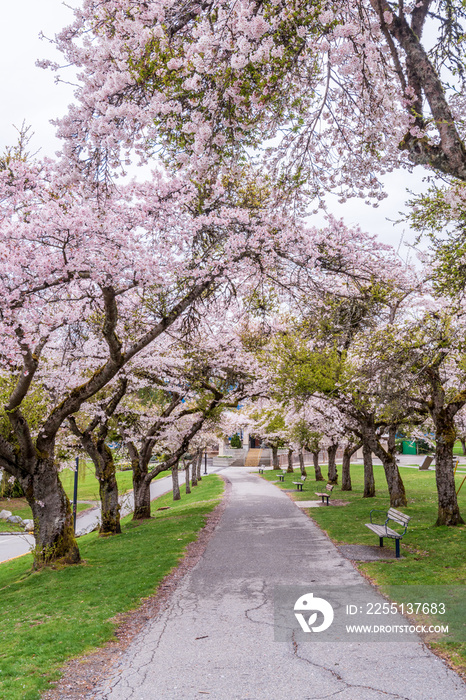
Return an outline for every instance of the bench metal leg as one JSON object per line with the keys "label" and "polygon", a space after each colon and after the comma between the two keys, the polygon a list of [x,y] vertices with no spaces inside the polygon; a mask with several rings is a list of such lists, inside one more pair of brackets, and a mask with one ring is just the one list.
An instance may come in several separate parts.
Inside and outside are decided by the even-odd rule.
{"label": "bench metal leg", "polygon": [[329,497],[326,497],[326,505],[329,506]]}
{"label": "bench metal leg", "polygon": [[383,537],[379,537],[380,548],[381,547],[383,547]]}
{"label": "bench metal leg", "polygon": [[397,539],[395,539],[396,551],[396,558],[400,558],[400,541],[397,537]]}

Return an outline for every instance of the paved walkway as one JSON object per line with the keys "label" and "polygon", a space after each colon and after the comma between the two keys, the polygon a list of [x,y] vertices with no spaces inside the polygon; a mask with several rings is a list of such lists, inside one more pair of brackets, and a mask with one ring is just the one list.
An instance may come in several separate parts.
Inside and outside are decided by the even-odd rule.
{"label": "paved walkway", "polygon": [[111,678],[92,695],[97,700],[188,700],[209,696],[215,700],[298,700],[328,698],[343,700],[438,700],[466,700],[466,690],[459,677],[420,643],[292,643],[274,641],[272,597],[274,585],[316,585],[366,586],[368,600],[379,600],[377,594],[339,553],[330,541],[294,503],[277,488],[243,469],[223,469],[223,473],[232,481],[232,493],[223,517],[200,562],[183,580],[161,615],[150,622],[122,656]]}

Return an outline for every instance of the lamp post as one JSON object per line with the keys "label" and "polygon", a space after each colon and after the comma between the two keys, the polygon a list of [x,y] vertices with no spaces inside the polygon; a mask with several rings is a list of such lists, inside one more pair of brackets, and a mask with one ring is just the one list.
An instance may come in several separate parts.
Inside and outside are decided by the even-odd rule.
{"label": "lamp post", "polygon": [[74,533],[76,530],[76,521],[77,501],[78,479],[79,457],[76,457],[75,461],[76,465],[74,477],[74,482],[73,505],[73,510],[72,508],[73,515],[73,519]]}

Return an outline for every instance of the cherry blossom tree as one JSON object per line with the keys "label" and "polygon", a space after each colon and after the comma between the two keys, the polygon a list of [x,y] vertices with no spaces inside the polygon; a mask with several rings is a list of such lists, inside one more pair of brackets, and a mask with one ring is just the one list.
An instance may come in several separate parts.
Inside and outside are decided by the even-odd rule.
{"label": "cherry blossom tree", "polygon": [[[284,397],[303,403],[322,401],[322,416],[334,411],[340,416],[334,424],[341,437],[350,430],[363,445],[365,482],[364,497],[373,497],[375,493],[372,462],[372,452],[383,461],[392,506],[406,505],[406,497],[396,461],[394,438],[396,426],[408,419],[412,420],[417,408],[402,398],[400,388],[404,389],[407,382],[395,383],[396,390],[389,385],[387,366],[382,372],[377,365],[377,354],[371,342],[372,335],[381,327],[392,327],[397,314],[401,314],[412,303],[409,294],[420,285],[416,275],[407,270],[386,251],[385,266],[370,257],[365,258],[365,263],[372,272],[346,266],[347,260],[335,255],[329,255],[328,267],[341,272],[340,286],[335,279],[323,290],[316,285],[308,300],[309,312],[303,304],[296,318],[291,321],[289,331],[274,341],[275,361],[270,364],[278,389]],[[389,435],[388,446],[384,446],[379,438],[387,431]],[[330,480],[336,479],[330,453]]]}
{"label": "cherry blossom tree", "polygon": [[431,299],[426,310],[415,319],[404,323],[389,333],[382,333],[378,342],[383,344],[383,352],[379,356],[382,373],[390,367],[405,373],[403,391],[400,401],[411,404],[421,416],[430,417],[435,431],[436,480],[438,495],[438,525],[458,525],[464,522],[460,513],[455,490],[453,449],[456,438],[455,417],[466,404],[464,365],[465,345],[464,314],[453,313],[444,300],[435,302]]}
{"label": "cherry blossom tree", "polygon": [[219,419],[218,415],[213,419],[205,421],[201,429],[192,439],[190,445],[190,449],[194,454],[192,477],[192,485],[196,486],[198,482],[202,480],[202,471],[203,457],[207,458],[207,450],[216,448],[218,445],[219,434],[220,430],[219,425],[224,414],[229,409],[223,409]]}
{"label": "cherry blossom tree", "polygon": [[464,8],[460,2],[424,0],[414,4],[402,4],[385,0],[339,0],[330,6],[298,2],[277,4],[272,1],[231,4],[222,0],[205,3],[144,2],[87,0],[75,11],[75,21],[56,38],[67,62],[81,70],[76,104],[60,124],[61,133],[67,137],[69,152],[99,169],[118,162],[135,146],[143,159],[160,149],[175,162],[201,174],[215,162],[225,163],[278,136],[266,157],[272,173],[292,187],[305,179],[312,180],[314,194],[331,189],[342,193],[375,198],[382,196],[378,176],[400,165],[421,164],[455,179],[466,180],[463,114],[464,110]]}
{"label": "cherry blossom tree", "polygon": [[101,519],[99,531],[101,535],[116,534],[121,533],[120,518],[120,507],[118,497],[118,486],[116,476],[116,469],[113,454],[108,444],[109,432],[112,426],[110,422],[127,390],[128,384],[128,378],[124,376],[119,379],[110,396],[107,400],[102,402],[92,418],[86,417],[85,425],[81,425],[84,406],[81,410],[81,421],[75,416],[70,416],[68,422],[72,432],[78,439],[80,444],[90,457],[94,464],[96,477],[99,484],[99,492],[101,508]]}
{"label": "cherry blossom tree", "polygon": [[[161,472],[176,466],[183,455],[195,445],[194,440],[207,423],[211,429],[223,410],[237,407],[239,402],[258,391],[253,362],[245,356],[237,336],[222,324],[207,316],[203,321],[193,337],[184,346],[184,360],[176,372],[164,373],[165,388],[158,379],[158,400],[150,406],[143,402],[137,421],[130,419],[126,429],[123,412],[119,417],[123,439],[129,452],[133,469],[133,481],[135,502],[134,519],[150,518],[150,482]],[[144,369],[143,380],[150,386],[153,379],[150,370]],[[154,455],[158,462],[150,469],[150,458]],[[129,407],[130,415],[135,413],[134,401]]]}
{"label": "cherry blossom tree", "polygon": [[[281,261],[274,255],[274,244],[267,245],[268,231],[286,230],[285,245],[296,236],[296,221],[285,221],[284,213],[275,212],[267,224],[268,214],[256,204],[251,211],[217,192],[208,197],[187,182],[155,172],[151,182],[108,188],[105,198],[93,196],[86,183],[48,161],[32,163],[10,157],[0,171],[0,225],[2,230],[0,282],[2,291],[0,320],[3,333],[1,375],[13,384],[4,409],[11,428],[11,436],[0,438],[0,463],[4,470],[20,481],[34,514],[37,564],[56,560],[79,561],[79,552],[74,538],[70,507],[59,479],[59,468],[55,456],[55,445],[66,421],[113,380],[132,359],[176,324],[189,323],[195,308],[244,284],[250,286],[260,274],[280,275]],[[27,397],[44,388],[47,406],[38,425],[32,426],[23,409]]]}

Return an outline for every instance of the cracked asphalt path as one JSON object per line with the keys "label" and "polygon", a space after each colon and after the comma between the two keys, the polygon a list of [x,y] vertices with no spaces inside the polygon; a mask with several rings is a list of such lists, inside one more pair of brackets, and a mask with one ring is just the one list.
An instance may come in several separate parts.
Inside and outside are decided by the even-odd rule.
{"label": "cracked asphalt path", "polygon": [[368,597],[377,599],[377,594],[339,553],[330,541],[288,497],[271,484],[244,470],[229,468],[222,472],[232,483],[231,495],[219,525],[199,563],[181,582],[164,611],[137,636],[112,670],[112,676],[96,690],[95,700],[189,700],[209,696],[217,700],[299,700],[333,698],[340,700],[438,700],[466,700],[466,689],[460,678],[421,643],[309,643],[293,644],[273,642],[273,589],[275,585],[367,585]]}

